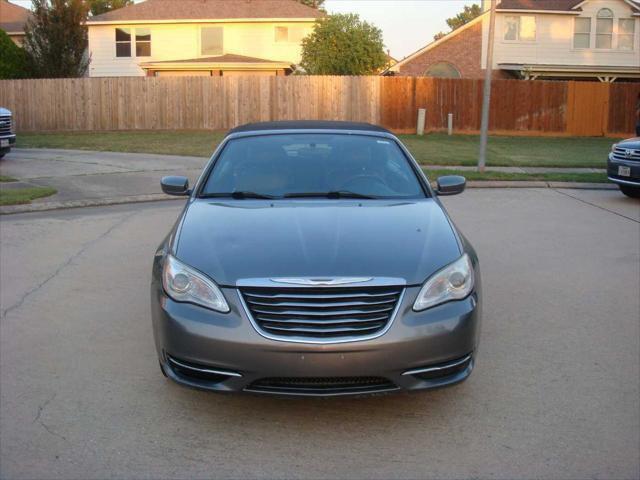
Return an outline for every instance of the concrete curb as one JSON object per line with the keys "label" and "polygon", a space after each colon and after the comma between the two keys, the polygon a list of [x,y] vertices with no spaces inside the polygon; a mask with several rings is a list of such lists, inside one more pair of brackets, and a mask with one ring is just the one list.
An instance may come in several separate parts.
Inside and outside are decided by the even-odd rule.
{"label": "concrete curb", "polygon": [[139,203],[154,202],[158,201],[186,199],[186,197],[180,197],[170,196],[163,194],[145,194],[147,195],[127,196],[112,198],[103,198],[79,200],[56,202],[47,202],[5,206],[0,207],[0,215],[5,215],[34,212],[40,212],[53,210],[105,206],[135,203]]}
{"label": "concrete curb", "polygon": [[467,181],[467,188],[551,188],[574,189],[607,190],[614,190],[618,188],[616,185],[609,183],[588,183],[566,182],[529,181]]}
{"label": "concrete curb", "polygon": [[[0,207],[0,215],[5,215],[65,209],[92,207],[151,202],[171,200],[185,200],[185,197],[175,197],[162,194],[145,194],[147,195],[127,196],[112,198],[103,198],[57,202],[44,202],[21,205],[5,206]],[[547,182],[543,181],[469,181],[466,188],[550,188],[573,189],[606,190],[614,190],[618,188],[616,185],[604,183]]]}

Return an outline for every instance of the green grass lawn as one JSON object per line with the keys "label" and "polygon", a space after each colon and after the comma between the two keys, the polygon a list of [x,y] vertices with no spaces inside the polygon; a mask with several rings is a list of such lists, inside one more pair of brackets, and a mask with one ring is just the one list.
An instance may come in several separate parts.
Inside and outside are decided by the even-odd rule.
{"label": "green grass lawn", "polygon": [[[18,135],[17,147],[28,148],[55,148],[123,152],[184,155],[209,157],[215,146],[224,137],[224,132],[200,131],[143,131],[133,132],[72,133],[38,134],[27,133]],[[488,166],[586,167],[593,168],[605,168],[607,155],[614,140],[607,138],[537,137],[508,137],[492,136],[489,141],[488,154]],[[402,135],[401,138],[419,162],[426,165],[475,165],[477,161],[479,136],[455,135],[450,137],[445,134],[434,133],[420,137],[413,135]]]}
{"label": "green grass lawn", "polygon": [[49,187],[29,187],[31,188],[8,189],[4,189],[0,190],[0,205],[9,205],[28,204],[34,199],[46,197],[57,193],[56,189]]}
{"label": "green grass lawn", "polygon": [[224,136],[225,132],[201,131],[139,131],[133,132],[70,133],[40,134],[25,133],[17,135],[17,148],[52,148],[120,152],[164,154],[209,157],[216,146]]}
{"label": "green grass lawn", "polygon": [[483,180],[486,181],[492,180],[499,181],[544,181],[592,183],[607,183],[608,179],[606,173],[537,173],[533,174],[525,173],[489,172],[482,173],[475,171],[448,169],[434,169],[424,170],[430,181],[434,182],[439,176],[450,175],[459,175],[463,176],[469,181]]}
{"label": "green grass lawn", "polygon": [[18,180],[16,179],[8,176],[2,175],[0,175],[0,182],[14,182]]}
{"label": "green grass lawn", "polygon": [[[493,136],[489,138],[487,166],[575,167],[606,168],[607,156],[615,139],[605,138],[545,137],[507,137]],[[463,135],[430,134],[423,137],[412,135],[400,136],[415,157],[421,164],[440,165],[456,165],[471,166],[477,164],[479,141],[479,136]]]}

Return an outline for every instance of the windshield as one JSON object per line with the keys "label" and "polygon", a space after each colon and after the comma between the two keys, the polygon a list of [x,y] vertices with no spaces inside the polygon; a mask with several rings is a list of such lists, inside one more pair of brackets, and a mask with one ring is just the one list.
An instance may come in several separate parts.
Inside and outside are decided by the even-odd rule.
{"label": "windshield", "polygon": [[412,198],[426,197],[423,189],[408,160],[395,141],[384,138],[362,135],[332,134],[301,134],[268,135],[235,139],[228,143],[217,160],[200,194],[201,197],[266,198],[326,197],[335,198]]}

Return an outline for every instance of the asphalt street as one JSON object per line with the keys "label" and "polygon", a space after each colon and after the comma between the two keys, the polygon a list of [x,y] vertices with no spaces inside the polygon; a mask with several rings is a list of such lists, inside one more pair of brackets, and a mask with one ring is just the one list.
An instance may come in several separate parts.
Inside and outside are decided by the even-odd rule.
{"label": "asphalt street", "polygon": [[4,216],[0,220],[0,473],[2,478],[330,478],[597,478],[638,479],[640,469],[640,203],[613,191],[533,189],[483,189],[444,199],[454,220],[476,247],[481,259],[484,291],[484,319],[477,368],[467,383],[433,392],[353,399],[282,399],[254,396],[224,396],[191,390],[173,384],[160,374],[152,338],[148,286],[153,252],[178,215],[182,201]]}

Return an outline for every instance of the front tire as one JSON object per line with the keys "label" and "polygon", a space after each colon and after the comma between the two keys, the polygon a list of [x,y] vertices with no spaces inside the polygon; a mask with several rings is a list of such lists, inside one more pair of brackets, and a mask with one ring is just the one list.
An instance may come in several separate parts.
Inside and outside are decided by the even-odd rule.
{"label": "front tire", "polygon": [[159,359],[159,365],[161,372],[165,378],[168,378],[168,376],[161,361]]}
{"label": "front tire", "polygon": [[622,193],[627,196],[631,198],[640,198],[640,187],[631,186],[627,185],[619,185],[619,187]]}

